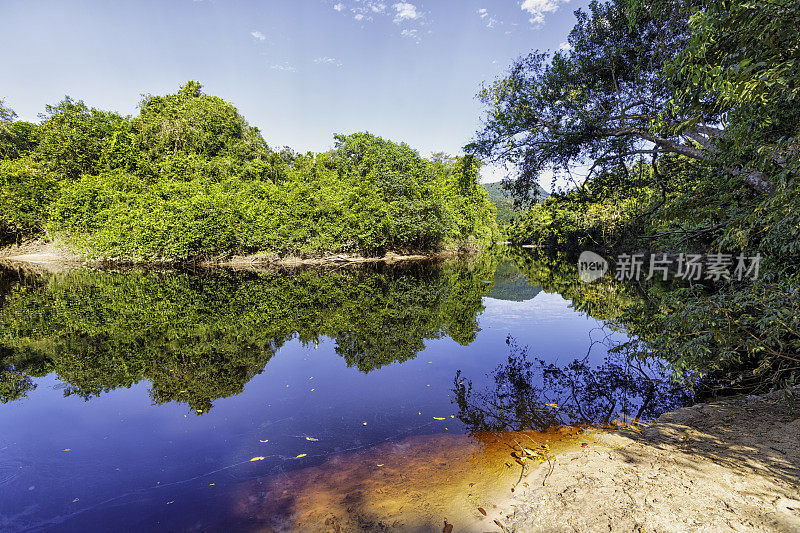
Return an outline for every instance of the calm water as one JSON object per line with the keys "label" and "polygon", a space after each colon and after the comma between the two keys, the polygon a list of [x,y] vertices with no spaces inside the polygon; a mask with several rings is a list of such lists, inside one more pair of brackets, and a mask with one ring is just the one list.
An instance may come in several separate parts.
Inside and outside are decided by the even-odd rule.
{"label": "calm water", "polygon": [[[557,293],[544,292],[521,271],[520,260],[496,255],[467,260],[391,267],[274,272],[165,272],[76,270],[44,275],[5,269],[0,277],[3,307],[0,316],[0,531],[187,530],[252,530],[263,526],[263,520],[236,511],[242,484],[319,465],[333,456],[421,435],[462,434],[481,429],[455,390],[467,380],[488,395],[504,386],[492,372],[526,347],[529,356],[563,368],[578,358],[593,368],[603,363],[608,346],[625,338],[582,312]],[[545,386],[534,371],[533,383]]]}

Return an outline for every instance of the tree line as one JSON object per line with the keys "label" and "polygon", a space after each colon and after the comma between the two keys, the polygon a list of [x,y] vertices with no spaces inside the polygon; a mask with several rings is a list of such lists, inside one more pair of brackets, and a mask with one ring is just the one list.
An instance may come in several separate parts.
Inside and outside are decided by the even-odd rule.
{"label": "tree line", "polygon": [[142,97],[137,116],[131,117],[92,108],[68,97],[55,106],[47,106],[39,125],[17,120],[12,110],[0,104],[0,239],[5,243],[34,239],[60,239],[89,256],[128,261],[189,261],[242,254],[316,254],[346,252],[378,255],[388,251],[427,251],[458,247],[476,247],[493,240],[497,233],[493,207],[478,184],[478,162],[473,156],[424,158],[404,143],[394,143],[368,133],[335,136],[333,149],[323,153],[296,153],[290,149],[271,150],[257,129],[249,125],[234,106],[220,98],[204,94],[200,84],[191,80],[172,95]]}
{"label": "tree line", "polygon": [[[791,385],[800,379],[800,332],[798,325],[797,291],[800,286],[800,87],[800,4],[792,0],[610,0],[591,3],[577,18],[566,48],[553,53],[539,50],[514,62],[506,75],[485,86],[479,95],[486,107],[485,126],[467,148],[470,154],[517,167],[517,175],[505,183],[519,205],[531,206],[508,230],[511,242],[569,249],[613,248],[648,252],[758,254],[763,257],[758,281],[707,280],[669,288],[646,282],[643,298],[632,302],[621,316],[625,327],[651,353],[680,367],[714,374],[724,386],[754,389]],[[570,184],[536,205],[536,183],[546,171]]]}

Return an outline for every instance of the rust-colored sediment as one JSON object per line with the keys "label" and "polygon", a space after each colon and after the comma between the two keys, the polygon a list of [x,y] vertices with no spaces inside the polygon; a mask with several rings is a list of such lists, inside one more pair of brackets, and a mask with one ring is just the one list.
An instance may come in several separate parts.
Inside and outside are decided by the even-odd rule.
{"label": "rust-colored sediment", "polygon": [[[333,455],[321,465],[252,481],[241,487],[236,496],[235,506],[237,515],[252,522],[259,531],[342,531],[358,530],[442,531],[446,521],[454,526],[454,531],[476,531],[499,530],[494,520],[502,521],[513,509],[510,504],[512,486],[519,480],[521,468],[511,456],[516,441],[528,447],[535,442],[549,445],[552,454],[571,446],[581,429],[561,428],[546,432],[511,432],[464,435],[441,434],[412,437],[398,442],[383,444],[356,452]],[[478,508],[486,510],[485,517]]]}

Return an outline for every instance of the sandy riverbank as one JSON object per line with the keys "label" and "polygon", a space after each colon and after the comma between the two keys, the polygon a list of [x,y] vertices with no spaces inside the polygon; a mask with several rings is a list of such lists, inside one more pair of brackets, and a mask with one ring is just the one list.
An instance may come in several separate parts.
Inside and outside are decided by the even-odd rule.
{"label": "sandy riverbank", "polygon": [[[390,251],[381,256],[365,256],[358,254],[329,254],[305,256],[287,255],[259,255],[237,256],[206,260],[191,265],[205,267],[222,267],[240,269],[253,269],[277,267],[286,268],[310,266],[352,265],[378,263],[391,264],[410,261],[434,260],[473,254],[479,250],[446,250],[424,254],[398,253]],[[34,241],[17,245],[12,245],[0,248],[0,262],[26,265],[48,270],[85,265],[97,265],[156,266],[160,267],[186,265],[179,263],[162,263],[119,261],[104,259],[96,259],[88,260],[62,243],[43,243]]]}
{"label": "sandy riverbank", "polygon": [[736,397],[708,404],[700,404],[663,415],[656,422],[640,431],[628,429],[615,432],[589,431],[585,436],[589,444],[560,455],[552,474],[543,487],[544,470],[540,468],[528,476],[529,488],[518,492],[512,503],[517,505],[507,518],[508,529],[519,531],[800,531],[800,388],[795,388],[793,400],[778,392],[760,397]]}
{"label": "sandy riverbank", "polygon": [[[544,433],[531,432],[468,436],[437,434],[411,438],[354,452],[330,456],[322,464],[250,482],[242,486],[233,504],[238,516],[247,517],[265,531],[444,531],[446,519],[453,532],[518,531],[607,531],[642,532],[706,531],[800,531],[800,402],[775,393],[761,397],[737,397],[667,413],[649,427],[608,430],[563,428]],[[529,462],[534,466],[518,485],[520,469],[510,454],[516,442],[533,442],[548,443],[553,463]]]}

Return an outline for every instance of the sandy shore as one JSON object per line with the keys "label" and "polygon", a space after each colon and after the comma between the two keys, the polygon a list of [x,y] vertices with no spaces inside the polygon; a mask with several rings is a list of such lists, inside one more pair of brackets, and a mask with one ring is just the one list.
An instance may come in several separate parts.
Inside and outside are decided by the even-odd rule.
{"label": "sandy shore", "polygon": [[515,494],[513,511],[506,516],[508,530],[518,531],[800,531],[800,388],[796,388],[792,399],[779,392],[759,397],[738,397],[707,404],[700,404],[663,415],[655,423],[639,431],[629,429],[613,432],[590,431],[585,434],[587,445],[561,454],[552,474],[543,486],[544,470],[539,468],[528,476],[528,488]]}
{"label": "sandy shore", "polygon": [[[238,515],[253,521],[257,531],[444,531],[446,523],[455,532],[617,531],[632,532],[716,531],[800,531],[800,388],[794,390],[798,398],[788,400],[778,392],[760,397],[736,397],[709,404],[700,404],[667,414],[645,428],[629,426],[615,430],[561,428],[547,432],[504,433],[467,436],[436,434],[387,443],[357,452],[333,455],[319,465],[245,483],[233,503]],[[510,453],[517,443],[548,443],[551,462],[528,461],[528,474],[520,480],[521,469]]]}
{"label": "sandy shore", "polygon": [[[478,250],[448,250],[429,254],[408,254],[388,252],[381,256],[365,256],[358,254],[333,254],[305,257],[296,256],[262,255],[236,256],[202,261],[198,266],[207,267],[223,267],[239,269],[254,269],[275,267],[288,268],[306,266],[353,265],[375,263],[391,264],[409,261],[421,261],[475,254]],[[0,262],[33,266],[45,270],[84,265],[110,265],[155,266],[162,267],[172,265],[178,266],[180,263],[157,263],[104,260],[105,259],[88,260],[74,252],[62,243],[50,243],[31,242],[18,245],[12,245],[0,248]]]}

